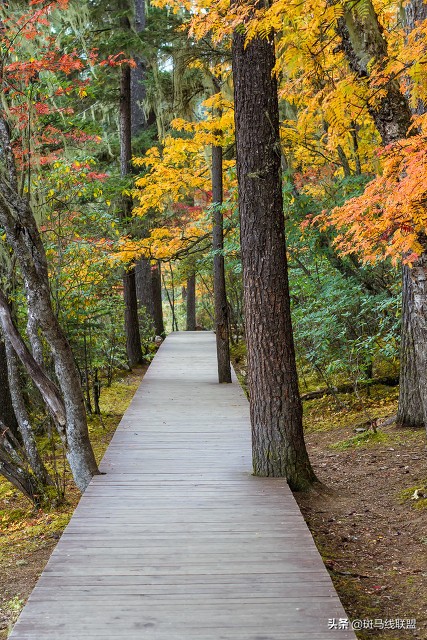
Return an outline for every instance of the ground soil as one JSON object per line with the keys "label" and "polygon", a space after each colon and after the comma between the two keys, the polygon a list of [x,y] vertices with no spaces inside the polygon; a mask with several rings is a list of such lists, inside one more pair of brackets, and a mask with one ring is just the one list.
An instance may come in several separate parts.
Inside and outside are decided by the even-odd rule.
{"label": "ground soil", "polygon": [[[331,420],[328,429],[323,419],[321,429],[308,425],[306,439],[312,463],[319,478],[327,487],[307,494],[296,494],[297,500],[327,567],[350,620],[397,620],[416,619],[416,630],[376,629],[357,632],[359,638],[386,638],[390,640],[403,640],[407,638],[427,639],[427,500],[421,498],[417,500],[411,499],[416,489],[427,497],[427,448],[424,430],[409,430],[390,425],[380,429],[380,436],[371,436],[369,431],[359,437],[353,432],[359,427],[354,405],[346,420],[342,411],[338,425]],[[387,402],[378,406],[384,409],[395,408]],[[331,631],[331,637],[339,637],[340,631]],[[360,442],[361,437],[369,440]]]}

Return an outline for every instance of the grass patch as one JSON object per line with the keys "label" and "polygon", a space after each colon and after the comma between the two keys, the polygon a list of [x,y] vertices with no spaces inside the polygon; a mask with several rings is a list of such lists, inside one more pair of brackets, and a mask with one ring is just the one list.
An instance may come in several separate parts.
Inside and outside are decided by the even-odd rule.
{"label": "grass patch", "polygon": [[397,409],[398,389],[381,385],[370,388],[369,397],[364,389],[359,398],[352,394],[339,394],[336,401],[333,396],[328,396],[303,402],[304,416],[304,426],[306,433],[325,432],[350,427],[356,428],[373,418],[384,418],[396,413]]}
{"label": "grass patch", "polygon": [[330,445],[330,448],[335,450],[342,451],[359,447],[374,446],[379,443],[385,443],[389,441],[389,436],[383,432],[379,431],[375,433],[372,431],[367,431],[352,437]]}
{"label": "grass patch", "polygon": [[[411,487],[407,488],[400,492],[399,497],[401,503],[410,503],[413,508],[417,510],[422,510],[427,509],[427,480],[424,482],[422,482],[416,486]],[[415,500],[414,495],[417,490],[422,492],[423,496],[416,499]],[[427,538],[423,538],[422,542],[427,545]]]}

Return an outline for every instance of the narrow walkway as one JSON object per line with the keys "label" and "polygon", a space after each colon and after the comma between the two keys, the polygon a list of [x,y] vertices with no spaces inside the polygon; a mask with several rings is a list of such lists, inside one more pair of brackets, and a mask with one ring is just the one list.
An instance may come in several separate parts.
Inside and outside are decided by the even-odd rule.
{"label": "narrow walkway", "polygon": [[251,474],[251,454],[248,403],[238,384],[217,385],[216,378],[215,338],[210,332],[174,333],[162,345],[122,421],[103,460],[102,470],[106,475],[95,477],[89,486],[20,617],[11,636],[13,640],[317,640],[355,638],[352,632],[328,630],[328,619],[346,617],[309,532],[289,489],[283,480],[254,478]]}

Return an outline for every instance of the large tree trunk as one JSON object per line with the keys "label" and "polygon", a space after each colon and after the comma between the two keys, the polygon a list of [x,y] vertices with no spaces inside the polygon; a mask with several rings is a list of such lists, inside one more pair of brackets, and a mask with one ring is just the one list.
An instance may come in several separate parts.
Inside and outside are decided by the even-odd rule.
{"label": "large tree trunk", "polygon": [[305,445],[302,424],[302,407],[299,394],[290,311],[282,195],[277,83],[273,71],[275,60],[273,38],[255,38],[245,45],[245,35],[236,30],[233,37],[232,59],[234,83],[237,166],[243,274],[246,336],[248,352],[248,378],[252,432],[254,473],[261,476],[284,476],[293,490],[307,489],[316,479],[311,467]]}
{"label": "large tree trunk", "polygon": [[[425,332],[427,304],[427,255],[423,254],[413,269],[403,266],[402,302],[401,366],[398,420],[404,426],[427,425],[427,344]],[[373,5],[369,2],[363,12],[347,10],[343,18],[339,22],[339,30],[343,43],[343,47],[352,69],[362,78],[369,78],[369,71],[373,62],[380,66],[386,63],[388,55],[386,43]],[[387,145],[409,135],[412,113],[407,96],[402,93],[396,80],[392,79],[382,87],[383,96],[368,105],[369,111],[381,136],[383,144]],[[424,18],[426,14],[425,5],[419,0],[413,0],[405,9],[408,32],[414,27],[416,20]]]}
{"label": "large tree trunk", "polygon": [[[124,274],[123,281],[125,312],[125,326],[127,353],[130,366],[142,363],[143,359],[137,309],[138,307],[135,282],[135,269],[132,265]],[[121,71],[120,96],[120,154],[121,174],[124,179],[131,174],[131,160],[132,156],[131,143],[131,71],[129,65],[123,65]],[[129,196],[124,195],[122,201],[122,219],[125,223],[131,216],[132,201]]]}
{"label": "large tree trunk", "polygon": [[154,320],[154,302],[152,292],[152,283],[151,264],[149,259],[145,258],[140,258],[135,265],[135,271],[136,293],[138,302],[140,307],[144,308],[148,315]]}
{"label": "large tree trunk", "polygon": [[186,319],[186,331],[196,331],[196,279],[195,272],[188,277],[187,282]]}
{"label": "large tree trunk", "polygon": [[98,472],[96,462],[89,438],[83,396],[78,372],[71,348],[52,307],[45,250],[29,203],[19,196],[13,153],[11,148],[8,128],[5,119],[0,117],[0,136],[4,160],[9,174],[7,179],[4,175],[0,178],[0,223],[6,233],[8,244],[13,250],[23,276],[29,310],[37,318],[39,327],[51,352],[65,410],[64,432],[60,434],[66,444],[66,453],[75,482],[80,489],[84,491],[93,475]]}
{"label": "large tree trunk", "polygon": [[402,271],[402,317],[401,340],[399,397],[398,404],[397,423],[407,427],[418,427],[424,425],[424,416],[419,384],[419,379],[417,371],[416,350],[416,338],[413,331],[413,315],[414,297],[411,274],[411,269],[407,266],[403,264]]}
{"label": "large tree trunk", "polygon": [[165,331],[163,315],[162,294],[161,271],[161,265],[159,261],[151,268],[152,286],[153,307],[154,317],[154,322],[156,335],[164,337]]}
{"label": "large tree trunk", "polygon": [[[403,426],[414,427],[427,425],[426,413],[424,407],[426,399],[422,399],[421,388],[426,380],[426,375],[419,375],[418,370],[420,366],[416,352],[418,343],[422,348],[422,337],[415,328],[414,317],[414,291],[412,279],[413,271],[408,266],[404,265],[402,271],[402,321],[400,365],[401,369],[397,422]],[[420,21],[427,19],[427,6],[423,0],[412,0],[404,7],[406,32],[410,33]],[[417,114],[425,113],[425,104],[420,100],[415,110]],[[421,260],[425,261],[425,254]]]}
{"label": "large tree trunk", "polygon": [[125,322],[126,343],[129,365],[132,367],[142,363],[143,359],[141,345],[139,328],[138,309],[135,278],[135,269],[131,268],[125,273],[123,278],[124,288]]}
{"label": "large tree trunk", "polygon": [[219,383],[232,383],[231,374],[229,340],[229,327],[228,308],[225,279],[225,264],[223,252],[224,245],[223,240],[223,215],[221,207],[223,200],[223,177],[222,146],[212,146],[212,197],[214,210],[213,215],[213,245],[214,257],[213,262],[214,284],[215,322],[217,357]]}

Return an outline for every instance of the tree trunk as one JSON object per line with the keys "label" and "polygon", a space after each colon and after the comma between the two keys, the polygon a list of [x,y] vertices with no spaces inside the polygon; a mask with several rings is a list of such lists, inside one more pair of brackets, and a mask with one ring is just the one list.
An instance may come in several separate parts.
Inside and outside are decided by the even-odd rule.
{"label": "tree trunk", "polygon": [[410,33],[419,23],[427,18],[427,6],[424,2],[424,0],[411,0],[410,2],[405,4],[404,8],[405,20],[405,29],[407,33]]}
{"label": "tree trunk", "polygon": [[16,438],[18,435],[18,425],[12,403],[9,385],[8,373],[5,343],[0,334],[0,420],[7,425]]}
{"label": "tree trunk", "polygon": [[26,456],[37,479],[41,486],[53,486],[54,483],[44,465],[38,450],[36,442],[29,418],[22,391],[16,354],[10,342],[6,339],[5,345],[7,358],[8,375],[10,383],[11,397],[15,415],[18,422],[18,426]]}
{"label": "tree trunk", "polygon": [[[146,77],[146,65],[144,60],[137,53],[133,56],[136,66],[131,69],[131,134],[133,138],[139,135],[145,128],[147,123],[143,107],[143,102],[146,96],[146,90],[144,82]],[[140,35],[145,30],[145,0],[134,0],[134,27],[136,34]]]}
{"label": "tree trunk", "polygon": [[135,265],[135,271],[136,293],[138,302],[140,307],[144,308],[148,315],[154,320],[154,304],[152,288],[152,283],[151,264],[149,258],[140,258]]}
{"label": "tree trunk", "polygon": [[[143,362],[143,358],[140,335],[135,280],[135,267],[130,267],[124,275],[123,280],[125,315],[125,326],[127,353],[129,363],[131,367]],[[132,156],[131,143],[131,71],[129,65],[123,65],[121,69],[120,100],[120,153],[121,175],[123,179],[131,174],[131,160]],[[131,216],[132,199],[124,194],[122,202],[122,219],[125,223]]]}
{"label": "tree trunk", "polygon": [[[146,116],[144,112],[143,103],[146,97],[146,89],[145,85],[146,73],[146,63],[137,52],[133,55],[136,66],[131,69],[131,130],[133,154],[136,155],[144,151],[135,147],[137,142],[135,139],[142,134],[148,125]],[[136,264],[136,291],[139,304],[146,309],[147,313],[152,317],[154,325],[156,323],[151,275],[151,261],[147,258],[142,257]],[[134,0],[134,28],[137,35],[141,36],[145,28],[146,21],[145,12],[145,0]],[[142,229],[142,235],[145,236],[146,230]]]}
{"label": "tree trunk", "polygon": [[[8,365],[8,371],[13,403],[13,391],[12,387],[16,380],[10,378],[11,374],[10,362],[11,358],[8,348],[9,342],[33,381],[38,390],[39,390],[48,409],[59,430],[63,433],[66,423],[65,406],[57,388],[37,363],[24,342],[13,322],[10,308],[6,299],[2,291],[0,289],[0,320],[6,343],[6,354]],[[16,415],[18,422],[20,418]],[[14,408],[16,412],[16,406]]]}
{"label": "tree trunk", "polygon": [[407,266],[403,264],[402,271],[402,317],[401,340],[400,369],[400,378],[397,423],[407,427],[416,427],[423,426],[424,422],[424,416],[417,371],[417,365],[415,352],[417,337],[414,333],[412,320],[414,316],[413,310],[414,302],[414,296],[411,277],[411,269]]}
{"label": "tree trunk", "polygon": [[223,214],[221,208],[223,200],[223,181],[222,146],[212,146],[212,196],[214,209],[213,214],[213,245],[214,257],[213,261],[214,283],[215,322],[218,374],[219,383],[232,383],[231,374],[229,340],[229,327],[228,308],[225,279],[225,264],[223,252]]}
{"label": "tree trunk", "polygon": [[[382,30],[373,6],[371,2],[366,0],[363,11],[347,9],[344,15],[339,21],[338,31],[341,36],[343,48],[351,68],[356,73],[363,78],[369,78],[370,69],[373,62],[381,67],[386,65],[388,58],[387,43],[382,34]],[[397,80],[391,78],[384,86],[379,98],[378,90],[374,91],[375,100],[369,100],[367,107],[381,136],[383,144],[387,145],[401,138],[405,137],[411,123],[412,113],[407,99],[401,92]]]}
{"label": "tree trunk", "polygon": [[196,277],[194,273],[188,277],[187,282],[187,293],[186,316],[186,331],[196,331]]}
{"label": "tree trunk", "polygon": [[39,484],[37,479],[27,468],[26,460],[20,455],[19,444],[16,440],[10,433],[7,426],[0,420],[0,473],[14,486],[21,492],[36,506],[39,507],[43,499],[40,490]]}
{"label": "tree trunk", "polygon": [[165,336],[165,331],[163,315],[162,295],[161,272],[161,265],[159,261],[151,268],[153,307],[153,312],[155,329],[156,335],[163,337]]}
{"label": "tree trunk", "polygon": [[31,347],[32,354],[34,358],[40,367],[44,368],[45,365],[43,355],[43,348],[38,329],[37,321],[30,311],[28,312],[27,329],[27,334]]}
{"label": "tree trunk", "polygon": [[235,114],[241,245],[244,291],[245,321],[248,356],[248,372],[254,473],[261,476],[284,476],[293,490],[307,489],[316,479],[311,467],[305,445],[302,424],[302,408],[299,392],[290,311],[282,193],[277,85],[274,73],[275,57],[273,38],[255,38],[245,45],[245,35],[237,30],[233,36],[232,59],[234,83]]}
{"label": "tree trunk", "polygon": [[[413,270],[403,266],[402,302],[401,366],[398,422],[405,426],[423,425],[427,428],[427,360],[427,343],[425,339],[425,325],[427,317],[422,315],[427,311],[427,288],[423,285],[427,278],[427,256],[423,253]],[[339,22],[339,32],[342,38],[343,47],[352,69],[362,78],[369,78],[369,70],[374,63],[380,66],[386,63],[388,56],[387,47],[373,6],[369,1],[366,12],[359,12],[348,10]],[[408,98],[402,93],[396,80],[392,79],[382,87],[383,96],[367,106],[385,146],[411,134],[409,130],[412,114]],[[425,17],[426,9],[420,0],[413,0],[405,9],[408,33],[413,27],[416,20]]]}
{"label": "tree trunk", "polygon": [[126,344],[129,363],[131,367],[135,366],[143,362],[143,357],[142,353],[139,329],[138,308],[136,293],[135,274],[135,269],[131,268],[125,273],[123,278],[124,290],[125,318],[125,324]]}
{"label": "tree trunk", "polygon": [[[13,153],[11,147],[8,127],[4,118],[0,116],[0,137],[4,159],[9,174],[7,179],[0,178],[0,224],[4,228],[9,246],[13,249],[24,280],[28,306],[30,313],[37,317],[38,325],[50,349],[65,409],[65,418],[63,430],[58,431],[65,442],[66,454],[76,484],[83,492],[93,475],[98,472],[97,466],[89,438],[83,396],[78,372],[71,348],[52,307],[45,250],[29,203],[19,196]],[[5,332],[8,338],[13,338]]]}

